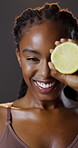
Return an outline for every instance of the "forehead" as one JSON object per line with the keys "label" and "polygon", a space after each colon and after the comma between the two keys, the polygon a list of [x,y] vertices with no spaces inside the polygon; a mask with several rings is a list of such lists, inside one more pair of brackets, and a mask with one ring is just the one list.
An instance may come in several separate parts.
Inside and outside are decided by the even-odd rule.
{"label": "forehead", "polygon": [[50,21],[46,21],[38,25],[31,27],[28,32],[25,32],[21,39],[20,43],[19,45],[21,49],[22,49],[26,48],[23,46],[32,46],[32,48],[37,49],[39,46],[40,44],[40,48],[42,45],[42,49],[44,45],[44,48],[48,48],[46,47],[50,45],[48,44],[52,44],[53,47],[54,45],[54,43],[55,41],[60,39],[60,38],[65,36],[65,32],[63,30],[62,26],[57,23]]}

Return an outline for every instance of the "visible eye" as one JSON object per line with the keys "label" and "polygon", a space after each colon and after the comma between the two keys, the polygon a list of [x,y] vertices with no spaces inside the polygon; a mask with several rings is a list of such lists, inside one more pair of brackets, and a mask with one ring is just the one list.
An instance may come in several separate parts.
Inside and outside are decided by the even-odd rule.
{"label": "visible eye", "polygon": [[35,57],[31,58],[33,57],[29,58],[27,58],[27,60],[34,61],[39,61],[39,59]]}

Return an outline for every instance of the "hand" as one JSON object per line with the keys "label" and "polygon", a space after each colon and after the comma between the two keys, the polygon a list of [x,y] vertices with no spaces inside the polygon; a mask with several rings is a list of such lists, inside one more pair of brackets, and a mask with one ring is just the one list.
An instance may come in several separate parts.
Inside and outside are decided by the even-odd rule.
{"label": "hand", "polygon": [[60,41],[55,41],[55,44],[56,46],[64,42],[69,41],[67,42],[72,42],[78,44],[78,42],[74,40],[70,39],[61,38]]}
{"label": "hand", "polygon": [[[63,74],[57,71],[52,63],[53,62],[49,62],[48,64],[50,69],[51,69],[51,76],[55,78],[60,81],[66,85],[70,86],[72,88],[77,91],[78,91],[78,72],[77,72],[73,74]],[[71,39],[60,39],[60,41],[56,41],[55,44],[56,46],[64,42],[68,41],[72,42],[77,43],[77,42]],[[51,54],[53,50],[51,48],[50,52]]]}

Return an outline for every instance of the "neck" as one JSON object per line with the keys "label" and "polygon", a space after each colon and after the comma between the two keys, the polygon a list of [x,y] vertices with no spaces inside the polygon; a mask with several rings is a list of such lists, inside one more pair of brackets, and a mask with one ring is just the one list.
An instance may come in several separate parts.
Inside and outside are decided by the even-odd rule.
{"label": "neck", "polygon": [[22,101],[24,101],[23,106],[23,108],[35,108],[49,110],[57,108],[63,107],[63,104],[60,98],[60,96],[59,96],[54,100],[45,100],[47,99],[41,100],[39,99],[27,92],[25,96]]}
{"label": "neck", "polygon": [[45,101],[47,100],[45,100],[41,102],[41,105],[43,109],[51,110],[54,109],[59,108],[63,106],[63,104],[60,98],[61,97],[59,97],[54,100],[47,101],[49,100]]}

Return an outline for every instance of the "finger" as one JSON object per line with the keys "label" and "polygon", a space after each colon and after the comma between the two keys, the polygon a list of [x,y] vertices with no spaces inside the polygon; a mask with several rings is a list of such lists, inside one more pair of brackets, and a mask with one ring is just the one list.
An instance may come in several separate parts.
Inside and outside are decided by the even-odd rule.
{"label": "finger", "polygon": [[62,43],[67,41],[67,39],[63,38],[61,38],[60,41]]}
{"label": "finger", "polygon": [[63,74],[59,72],[55,69],[52,69],[51,72],[51,76],[55,78],[66,85],[67,85],[66,79],[66,75]]}
{"label": "finger", "polygon": [[69,75],[63,74],[59,72],[58,71],[53,69],[52,71],[51,69],[51,76],[58,80],[66,85],[70,86],[72,88],[77,91],[78,91],[78,76],[74,75],[76,76],[72,75]]}
{"label": "finger", "polygon": [[67,40],[70,42],[72,42],[77,44],[77,41],[70,39]]}
{"label": "finger", "polygon": [[55,41],[55,44],[56,46],[60,44],[60,41]]}
{"label": "finger", "polygon": [[53,64],[51,63],[53,62],[48,62],[49,68],[52,70],[56,69],[55,68]]}
{"label": "finger", "polygon": [[51,76],[57,79],[58,80],[60,80],[60,78],[59,78],[61,74],[62,73],[60,73],[57,71],[52,63],[53,62],[48,62],[49,67],[51,71]]}
{"label": "finger", "polygon": [[50,62],[48,62],[49,68],[51,69],[51,73],[50,71],[52,77],[56,78],[58,80],[66,85],[67,85],[66,79],[66,75],[59,72],[55,69],[54,65]]}
{"label": "finger", "polygon": [[67,39],[65,38],[61,38],[60,41],[55,41],[55,44],[56,46],[62,43],[67,41]]}
{"label": "finger", "polygon": [[71,75],[73,74],[69,75],[70,74],[66,75],[68,74],[63,74],[57,71],[54,66],[50,61],[48,64],[51,70],[50,72],[51,76],[59,81],[64,84],[69,86],[75,90],[78,91],[78,75]]}
{"label": "finger", "polygon": [[54,52],[53,51],[53,49],[50,49],[50,53]]}

